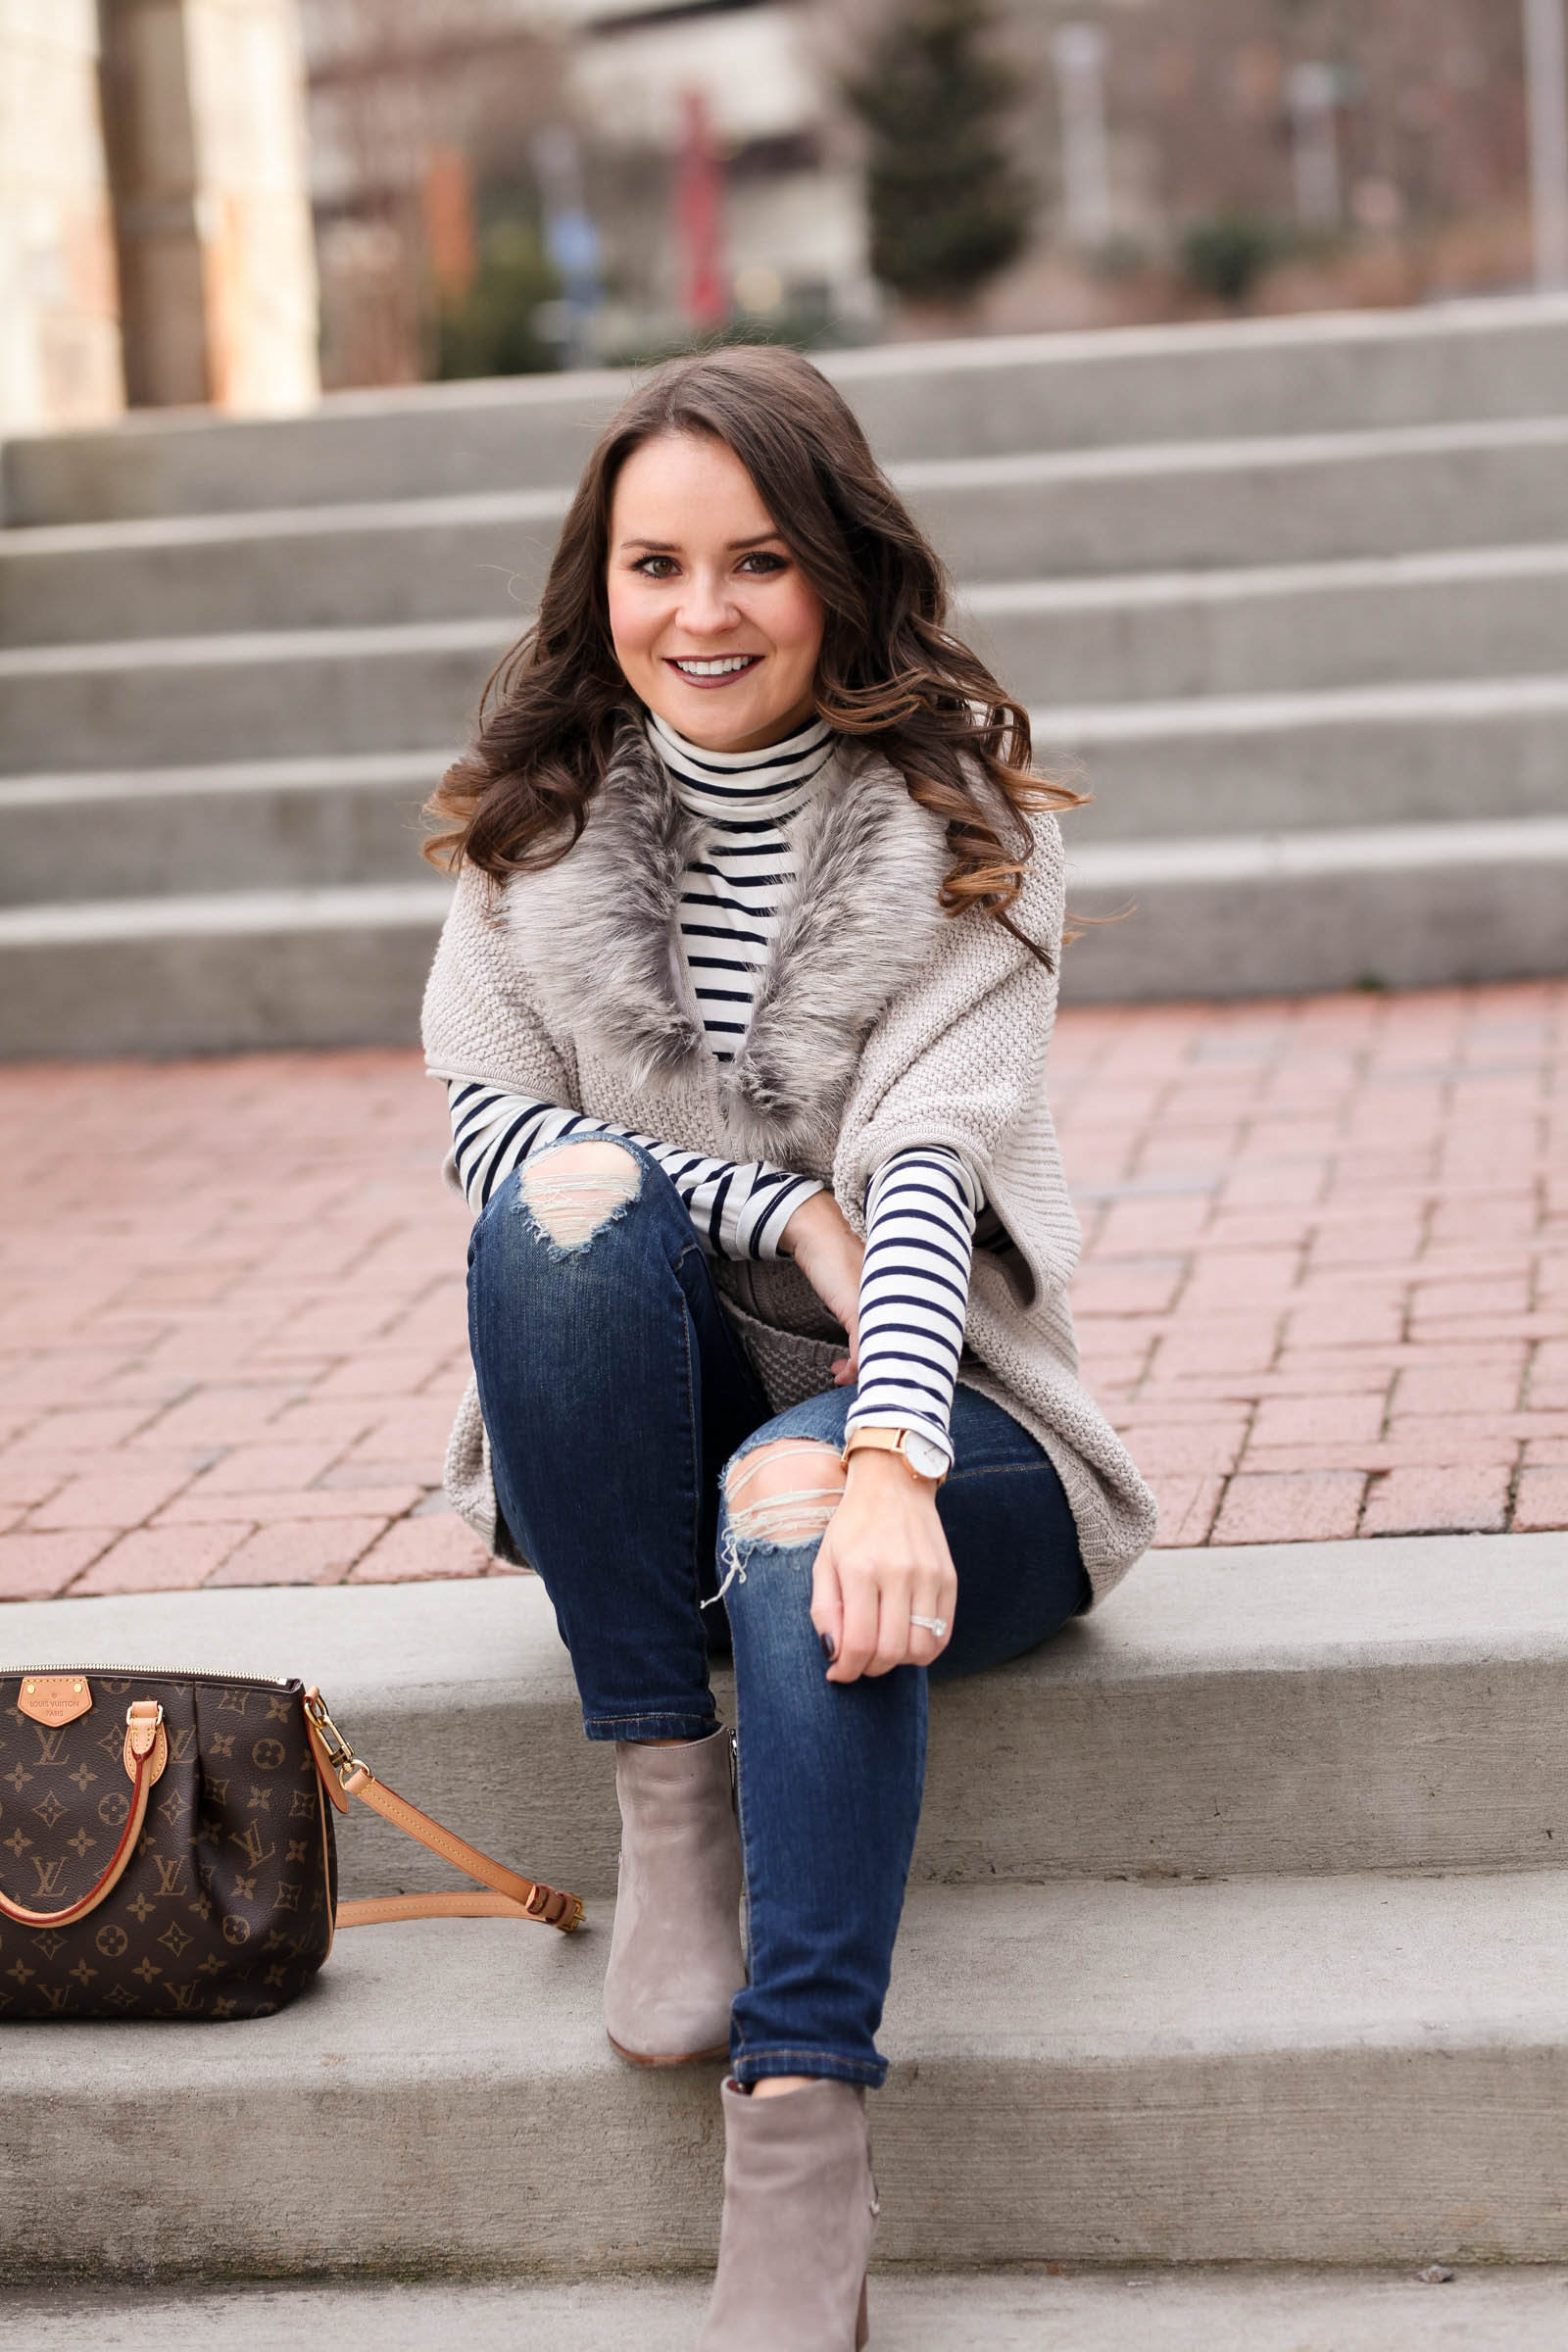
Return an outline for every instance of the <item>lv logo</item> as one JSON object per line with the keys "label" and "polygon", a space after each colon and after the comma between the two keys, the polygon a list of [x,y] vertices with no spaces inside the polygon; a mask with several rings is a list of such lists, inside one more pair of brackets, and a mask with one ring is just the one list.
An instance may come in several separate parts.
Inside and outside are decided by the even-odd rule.
{"label": "lv logo", "polygon": [[247,1823],[243,1836],[237,1832],[229,1832],[229,1841],[239,1846],[254,1871],[275,1854],[275,1846],[263,1849],[260,1826],[254,1821]]}
{"label": "lv logo", "polygon": [[39,1754],[36,1760],[42,1764],[54,1764],[61,1760],[64,1733],[63,1729],[50,1727],[34,1722],[33,1727],[39,1741]]}
{"label": "lv logo", "polygon": [[46,1859],[33,1855],[32,1862],[38,1881],[36,1891],[39,1895],[52,1895],[62,1891],[62,1880],[66,1865],[64,1859]]}
{"label": "lv logo", "polygon": [[187,1890],[183,1883],[183,1872],[186,1858],[182,1853],[170,1857],[154,1854],[153,1859],[159,1878],[159,1897],[184,1894]]}

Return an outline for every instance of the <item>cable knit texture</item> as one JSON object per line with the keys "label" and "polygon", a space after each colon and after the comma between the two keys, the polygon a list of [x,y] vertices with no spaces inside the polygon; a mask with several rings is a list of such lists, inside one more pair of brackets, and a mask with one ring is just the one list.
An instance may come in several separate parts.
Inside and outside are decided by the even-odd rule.
{"label": "cable knit texture", "polygon": [[[1067,1291],[1081,1245],[1044,1087],[1063,908],[1063,849],[1054,816],[1033,819],[1034,850],[1012,919],[1052,955],[1051,970],[978,908],[947,918],[935,897],[949,858],[943,823],[913,802],[899,773],[877,758],[837,765],[799,821],[797,869],[742,1052],[728,1067],[713,1059],[672,942],[676,892],[691,822],[638,727],[627,725],[592,803],[582,837],[557,866],[497,885],[471,868],[463,872],[424,994],[424,1044],[431,1076],[477,1080],[640,1128],[687,1150],[741,1159],[761,1155],[829,1184],[852,1229],[863,1236],[868,1182],[893,1152],[948,1144],[969,1163],[1011,1247],[976,1249],[959,1378],[998,1402],[1041,1442],[1063,1480],[1098,1600],[1150,1544],[1154,1502],[1124,1447],[1080,1382]],[[710,1271],[774,1412],[827,1387],[843,1336],[793,1261],[716,1260]],[[453,1505],[493,1550],[503,1544],[476,1385],[470,1382],[449,1444],[445,1481]]]}

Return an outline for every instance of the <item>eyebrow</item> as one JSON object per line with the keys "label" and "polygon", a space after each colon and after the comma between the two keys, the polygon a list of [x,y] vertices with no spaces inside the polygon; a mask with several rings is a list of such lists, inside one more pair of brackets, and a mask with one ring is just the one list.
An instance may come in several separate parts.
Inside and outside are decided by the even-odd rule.
{"label": "eyebrow", "polygon": [[[680,552],[679,543],[665,542],[639,536],[632,536],[619,541],[618,546],[640,548],[647,552],[671,554]],[[726,543],[726,552],[739,552],[761,545],[773,540],[782,540],[784,535],[776,529],[771,528],[749,537]]]}

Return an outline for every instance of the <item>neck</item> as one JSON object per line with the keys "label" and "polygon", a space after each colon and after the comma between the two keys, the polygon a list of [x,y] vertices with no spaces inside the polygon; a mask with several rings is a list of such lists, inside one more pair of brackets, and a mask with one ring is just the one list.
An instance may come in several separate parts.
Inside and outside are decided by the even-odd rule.
{"label": "neck", "polygon": [[695,772],[713,773],[761,766],[813,751],[830,743],[833,734],[827,722],[808,713],[804,720],[798,717],[769,734],[766,742],[724,749],[703,745],[680,734],[668,721],[651,710],[645,722],[650,739],[667,760],[678,760]]}
{"label": "neck", "polygon": [[767,818],[777,822],[799,807],[834,755],[835,737],[824,721],[816,720],[772,745],[747,753],[716,753],[689,743],[652,712],[646,723],[647,738],[671,779],[677,798],[690,810],[700,815]]}

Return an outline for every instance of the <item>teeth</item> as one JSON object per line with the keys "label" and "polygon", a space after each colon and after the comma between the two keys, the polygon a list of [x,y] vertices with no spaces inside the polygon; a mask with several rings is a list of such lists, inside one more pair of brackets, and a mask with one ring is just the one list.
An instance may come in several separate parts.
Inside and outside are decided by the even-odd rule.
{"label": "teeth", "polygon": [[750,666],[755,658],[749,655],[709,660],[687,659],[676,658],[675,665],[686,674],[696,676],[714,676],[734,672]]}

